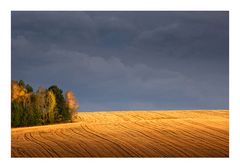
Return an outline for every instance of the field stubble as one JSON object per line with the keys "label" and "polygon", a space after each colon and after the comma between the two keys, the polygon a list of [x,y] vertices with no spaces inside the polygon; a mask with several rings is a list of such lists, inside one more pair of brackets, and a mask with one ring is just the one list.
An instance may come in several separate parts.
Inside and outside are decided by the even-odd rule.
{"label": "field stubble", "polygon": [[12,148],[11,151],[12,157],[228,157],[229,153],[229,129],[228,110],[178,110],[176,111],[125,111],[103,112],[82,112],[78,114],[78,120],[74,123],[60,124],[44,126],[21,128],[12,128],[11,133]]}

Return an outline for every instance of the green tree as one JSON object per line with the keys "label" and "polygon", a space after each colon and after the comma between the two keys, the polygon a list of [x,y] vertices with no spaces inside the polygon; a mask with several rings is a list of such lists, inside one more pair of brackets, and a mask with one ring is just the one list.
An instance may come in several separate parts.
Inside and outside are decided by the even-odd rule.
{"label": "green tree", "polygon": [[21,118],[23,113],[23,109],[20,103],[15,100],[11,102],[11,123],[12,127],[16,127],[21,126]]}
{"label": "green tree", "polygon": [[66,102],[63,95],[63,91],[55,85],[54,85],[50,87],[49,86],[48,91],[52,91],[54,94],[56,98],[56,113],[57,111],[56,115],[57,121],[62,121],[62,120],[66,121],[71,120],[71,116],[66,105]]}
{"label": "green tree", "polygon": [[21,79],[18,83],[18,85],[25,88],[25,82],[22,80]]}
{"label": "green tree", "polygon": [[33,91],[33,89],[28,83],[25,87],[28,93],[34,92]]}
{"label": "green tree", "polygon": [[42,124],[46,124],[47,122],[48,117],[47,116],[47,107],[46,100],[47,92],[45,88],[41,87],[40,86],[36,92],[36,99],[35,103],[36,107],[35,107],[37,112],[41,114],[41,120]]}
{"label": "green tree", "polygon": [[37,111],[36,108],[36,95],[33,93],[29,94],[28,95],[28,96],[26,100],[25,99],[24,113],[24,117],[26,120],[25,124],[24,125],[30,126],[37,125],[41,125],[41,116],[42,118],[40,111]]}
{"label": "green tree", "polygon": [[32,116],[34,121],[34,125],[40,125],[42,124],[42,120],[41,116],[42,118],[41,112],[42,111],[38,110],[37,103],[36,104],[37,98],[36,93],[33,93],[31,96],[31,103],[32,101],[31,106],[33,112]]}
{"label": "green tree", "polygon": [[66,121],[70,121],[76,112],[79,106],[72,91],[68,91],[66,94],[66,99],[64,98],[62,90],[55,85],[51,86],[48,90],[40,86],[36,92],[34,92],[32,87],[28,84],[26,85],[23,80],[18,81],[12,81],[11,86],[11,123],[12,127],[28,126],[37,125],[42,125],[57,122]]}

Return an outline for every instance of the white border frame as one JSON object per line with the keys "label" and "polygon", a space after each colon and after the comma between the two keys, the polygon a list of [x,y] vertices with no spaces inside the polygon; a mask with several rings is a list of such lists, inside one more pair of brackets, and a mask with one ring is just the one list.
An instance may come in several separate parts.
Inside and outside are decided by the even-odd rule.
{"label": "white border frame", "polygon": [[[0,87],[0,105],[1,109],[0,114],[0,162],[1,166],[14,167],[22,167],[26,168],[31,167],[41,167],[39,168],[49,167],[86,166],[97,167],[101,166],[106,167],[150,167],[148,166],[155,167],[182,167],[186,168],[191,167],[235,167],[239,167],[240,155],[240,97],[239,93],[240,79],[240,54],[239,50],[240,46],[239,38],[240,23],[239,25],[240,12],[237,1],[209,0],[193,1],[195,0],[147,0],[137,1],[123,0],[119,1],[107,0],[90,0],[82,1],[78,0],[56,1],[43,0],[39,1],[23,0],[2,0],[0,7],[1,25],[0,38],[1,42],[0,69],[1,80]],[[130,159],[132,158],[120,159],[115,158],[113,159],[91,158],[85,159],[81,158],[65,159],[60,158],[52,159],[49,158],[45,159],[19,159],[11,158],[11,145],[10,110],[10,99],[11,63],[10,59],[11,31],[10,23],[11,13],[12,10],[79,10],[95,10],[101,11],[102,10],[147,10],[172,11],[176,10],[180,11],[189,10],[191,11],[196,10],[224,10],[229,11],[230,21],[229,27],[230,33],[230,88],[229,92],[230,96],[230,158],[158,158]]]}

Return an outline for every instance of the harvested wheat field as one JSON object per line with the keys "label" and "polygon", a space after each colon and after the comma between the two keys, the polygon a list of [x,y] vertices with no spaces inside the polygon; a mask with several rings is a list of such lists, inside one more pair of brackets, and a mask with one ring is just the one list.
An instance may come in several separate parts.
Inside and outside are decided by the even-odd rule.
{"label": "harvested wheat field", "polygon": [[61,124],[35,127],[21,128],[13,128],[11,131],[12,135],[12,149],[11,151],[12,157],[228,157],[229,153],[229,129],[228,110],[178,110],[174,111],[125,111],[103,112],[82,112],[78,114],[78,120],[74,123]]}

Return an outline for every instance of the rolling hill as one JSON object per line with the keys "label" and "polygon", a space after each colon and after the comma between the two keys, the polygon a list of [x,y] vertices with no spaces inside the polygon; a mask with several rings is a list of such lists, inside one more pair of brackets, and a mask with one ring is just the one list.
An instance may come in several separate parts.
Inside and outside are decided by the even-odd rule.
{"label": "rolling hill", "polygon": [[16,128],[11,129],[11,137],[12,144],[11,153],[12,157],[229,157],[229,110],[172,110],[170,111],[123,111],[101,112],[79,112],[77,121],[73,123],[59,124],[43,126]]}

